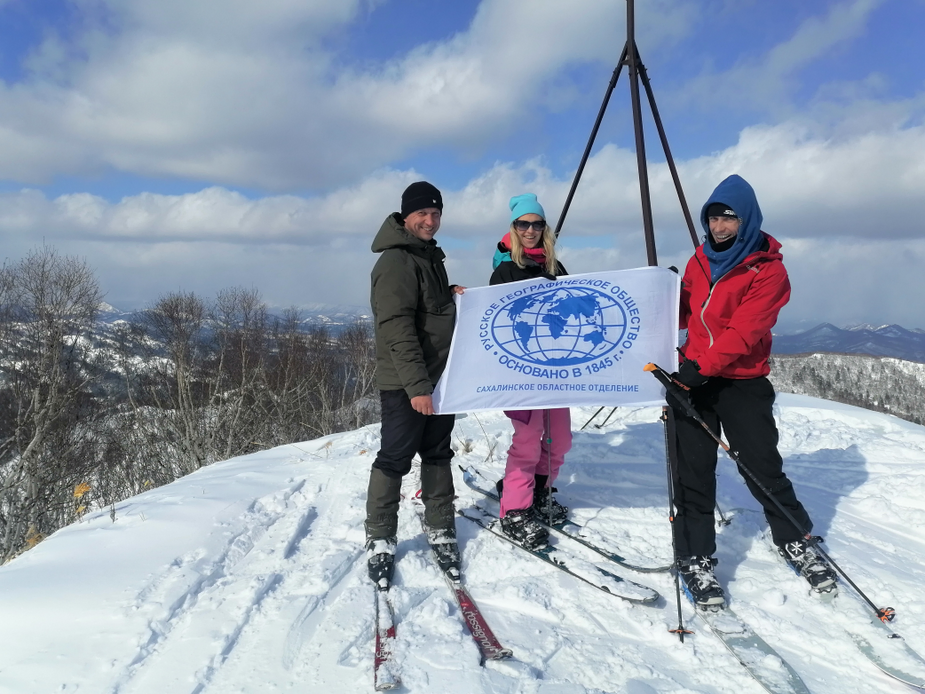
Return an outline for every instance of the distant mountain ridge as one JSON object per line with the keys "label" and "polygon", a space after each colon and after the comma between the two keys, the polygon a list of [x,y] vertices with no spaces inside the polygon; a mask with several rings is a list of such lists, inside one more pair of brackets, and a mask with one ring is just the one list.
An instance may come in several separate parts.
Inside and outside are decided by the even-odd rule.
{"label": "distant mountain ridge", "polygon": [[[302,325],[323,325],[337,331],[358,321],[364,322],[370,320],[371,314],[369,307],[310,303],[295,307],[301,312]],[[112,325],[121,321],[130,321],[139,317],[145,309],[123,310],[104,302],[99,305],[98,319],[104,324]],[[270,317],[281,315],[284,310],[279,307],[270,307]]]}
{"label": "distant mountain ridge", "polygon": [[772,344],[772,354],[804,354],[821,352],[847,354],[862,354],[881,357],[891,357],[909,361],[925,363],[925,331],[918,329],[910,330],[897,325],[886,325],[878,327],[862,325],[846,329],[839,328],[829,323],[823,323],[813,328],[793,335],[775,335]]}

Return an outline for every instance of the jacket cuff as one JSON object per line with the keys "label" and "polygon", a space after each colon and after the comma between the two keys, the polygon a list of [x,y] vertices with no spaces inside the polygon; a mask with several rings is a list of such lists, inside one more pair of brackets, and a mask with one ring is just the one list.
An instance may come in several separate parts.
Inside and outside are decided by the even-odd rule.
{"label": "jacket cuff", "polygon": [[412,398],[425,395],[432,395],[434,389],[429,384],[425,385],[417,385],[404,388],[409,398]]}

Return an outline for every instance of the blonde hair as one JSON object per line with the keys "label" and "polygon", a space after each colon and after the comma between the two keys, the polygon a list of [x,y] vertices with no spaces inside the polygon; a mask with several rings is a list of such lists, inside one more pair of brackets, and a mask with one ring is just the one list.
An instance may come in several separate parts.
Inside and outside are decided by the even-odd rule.
{"label": "blonde hair", "polygon": [[[557,276],[558,264],[555,251],[555,245],[556,239],[551,227],[547,224],[544,229],[542,237],[542,246],[545,257],[545,268],[548,274],[553,276]],[[511,224],[511,231],[510,235],[511,243],[511,260],[522,270],[525,266],[524,255],[525,257],[524,248],[518,235],[515,228],[516,219]]]}

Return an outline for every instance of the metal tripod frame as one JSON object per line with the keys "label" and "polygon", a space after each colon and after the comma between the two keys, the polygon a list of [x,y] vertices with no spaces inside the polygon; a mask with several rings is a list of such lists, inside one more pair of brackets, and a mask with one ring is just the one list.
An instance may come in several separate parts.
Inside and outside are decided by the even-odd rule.
{"label": "metal tripod frame", "polygon": [[656,103],[653,91],[645,68],[642,62],[635,39],[634,0],[627,0],[627,39],[618,62],[614,70],[597,117],[555,229],[555,236],[559,236],[597,135],[612,94],[624,66],[628,69],[632,106],[637,164],[641,198],[642,214],[648,265],[657,266],[657,259],[648,175],[639,82],[643,85],[658,134],[675,187],[681,208],[695,248],[698,244],[698,239]]}
{"label": "metal tripod frame", "polygon": [[[639,84],[641,80],[678,197],[680,207],[689,231],[694,248],[699,245],[698,238],[658,109],[652,87],[638,50],[635,39],[635,23],[634,0],[627,0],[627,39],[604,96],[602,103],[555,229],[555,236],[559,236],[591,152],[613,92],[624,66],[628,69],[632,106],[638,176],[639,180],[643,223],[648,266],[658,265],[651,204]],[[585,426],[604,409],[600,408]]]}

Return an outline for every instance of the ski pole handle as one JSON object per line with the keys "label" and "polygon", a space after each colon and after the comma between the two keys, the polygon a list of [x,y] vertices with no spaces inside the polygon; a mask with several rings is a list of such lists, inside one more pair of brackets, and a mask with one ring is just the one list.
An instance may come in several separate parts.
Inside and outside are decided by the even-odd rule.
{"label": "ski pole handle", "polygon": [[652,373],[666,388],[673,388],[677,390],[689,391],[690,390],[687,386],[673,378],[670,373],[661,367],[654,363],[650,362],[643,367],[644,371]]}
{"label": "ski pole handle", "polygon": [[650,362],[643,367],[644,371],[652,373],[656,378],[685,410],[687,415],[699,423],[703,423],[701,417],[694,408],[689,396],[690,388],[675,379],[666,371],[654,363]]}

